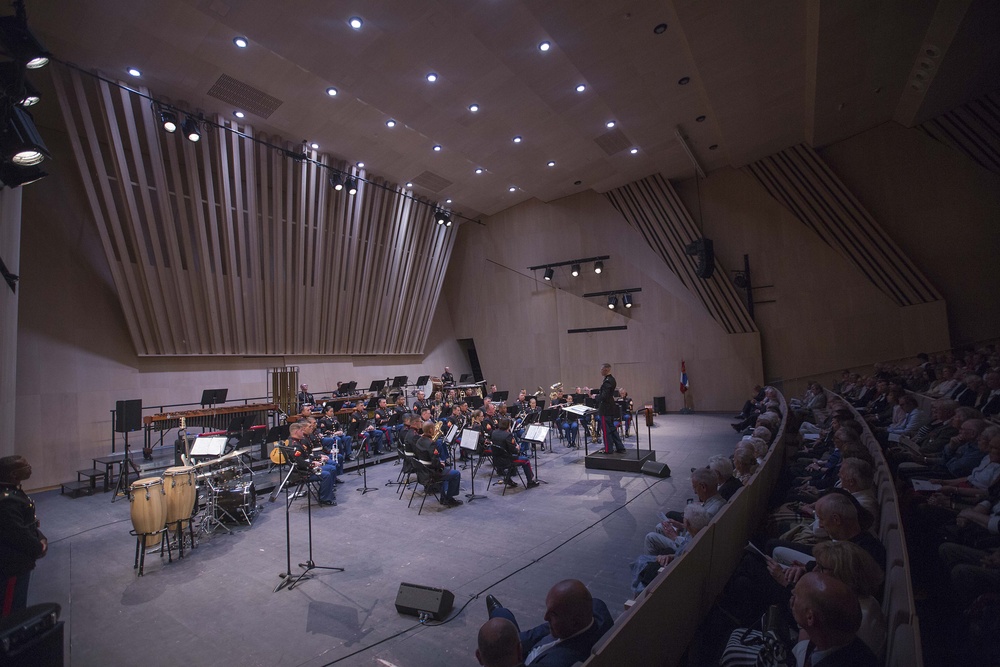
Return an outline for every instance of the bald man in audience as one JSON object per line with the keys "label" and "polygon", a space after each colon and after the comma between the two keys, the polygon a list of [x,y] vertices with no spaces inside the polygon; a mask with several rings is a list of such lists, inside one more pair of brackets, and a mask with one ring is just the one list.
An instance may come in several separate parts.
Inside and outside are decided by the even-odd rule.
{"label": "bald man in audience", "polygon": [[[558,582],[550,590],[546,598],[545,622],[527,631],[520,632],[521,649],[525,657],[524,664],[545,667],[569,667],[588,658],[593,647],[613,624],[607,605],[602,601],[594,598],[583,583],[573,578]],[[505,618],[519,628],[514,615],[493,596],[488,594],[486,601],[490,619]]]}
{"label": "bald man in audience", "polygon": [[867,645],[856,635],[863,617],[857,595],[844,583],[828,575],[820,573],[808,573],[798,580],[789,603],[793,617],[801,629],[800,641],[793,649],[797,667],[876,667],[878,660]]}
{"label": "bald man in audience", "polygon": [[476,651],[476,657],[480,665],[484,667],[520,667],[524,664],[522,660],[521,644],[517,628],[509,619],[498,617],[489,619],[480,629],[478,636],[478,647]]}

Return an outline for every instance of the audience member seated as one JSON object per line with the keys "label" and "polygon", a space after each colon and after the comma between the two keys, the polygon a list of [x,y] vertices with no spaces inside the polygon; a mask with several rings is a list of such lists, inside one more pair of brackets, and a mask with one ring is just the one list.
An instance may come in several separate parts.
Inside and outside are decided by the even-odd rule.
{"label": "audience member seated", "polygon": [[941,398],[950,395],[956,388],[959,384],[959,380],[956,377],[956,368],[952,365],[946,365],[939,368],[938,372],[940,379],[932,383],[928,390],[925,392],[928,396]]}
{"label": "audience member seated", "polygon": [[[710,517],[718,513],[727,502],[719,493],[716,474],[707,468],[699,468],[692,471],[691,482],[692,488],[697,497],[697,505],[704,508]],[[667,512],[666,516],[679,524],[683,521],[683,512],[677,511]]]}
{"label": "audience member seated", "polygon": [[982,454],[978,445],[978,437],[986,427],[986,423],[981,419],[969,419],[962,423],[957,435],[950,439],[948,444],[943,448],[939,456],[930,456],[922,457],[921,464],[905,462],[900,464],[897,470],[898,476],[903,479],[909,479],[915,477],[932,477],[953,478],[967,476],[982,461]]}
{"label": "audience member seated", "polygon": [[984,417],[991,417],[1000,414],[1000,372],[994,371],[990,371],[984,375],[984,382],[989,392],[978,407]]}
{"label": "audience member seated", "polygon": [[[546,595],[544,622],[527,631],[520,631],[521,649],[525,665],[537,665],[541,667],[568,667],[587,660],[594,645],[614,624],[607,606],[603,601],[593,598],[590,592],[582,582],[571,578],[555,584]],[[492,595],[488,595],[486,601],[490,619],[501,618],[509,620],[519,630],[515,616]]]}
{"label": "audience member seated", "polygon": [[667,554],[679,554],[697,532],[708,525],[712,517],[705,508],[692,503],[686,506],[683,515],[683,522],[678,522],[668,518],[655,526],[654,531],[647,534],[644,540],[645,554],[652,556]]}
{"label": "audience member seated", "polygon": [[[936,455],[941,451],[951,438],[958,434],[958,428],[964,419],[959,419],[954,425],[952,421],[959,406],[957,402],[949,399],[940,399],[931,403],[931,420],[927,423],[911,438],[902,437],[889,439],[890,443],[886,452],[887,459],[894,470],[903,461],[921,462],[924,456]],[[970,410],[968,407],[961,410]]]}
{"label": "audience member seated", "polygon": [[741,442],[735,449],[733,458],[734,468],[734,475],[741,483],[745,485],[757,470],[757,460],[753,448]]}
{"label": "audience member seated", "polygon": [[862,612],[857,596],[844,582],[824,573],[809,573],[797,581],[790,604],[793,617],[801,629],[800,640],[792,650],[799,666],[808,665],[812,667],[876,667],[878,660],[871,650],[857,634],[862,622]]}
{"label": "audience member seated", "polygon": [[734,465],[730,458],[721,455],[717,455],[709,458],[709,469],[713,471],[717,477],[719,494],[728,502],[731,498],[742,486],[742,482],[734,476]]}
{"label": "audience member seated", "polygon": [[[839,489],[834,489],[816,502],[815,511],[820,527],[832,540],[853,542],[870,554],[881,569],[885,568],[885,548],[869,530],[873,517],[864,510],[851,494]],[[796,580],[809,568],[804,567],[813,560],[813,545],[795,544],[783,544],[774,540],[768,546],[775,561],[779,563],[794,566],[783,572],[788,582]]]}
{"label": "audience member seated", "polygon": [[816,545],[813,554],[816,560],[815,572],[822,572],[844,583],[858,596],[862,617],[858,635],[877,657],[884,653],[886,638],[886,620],[879,603],[876,598],[880,596],[884,573],[869,553],[852,543],[830,541]]}
{"label": "audience member seated", "polygon": [[519,667],[523,664],[520,638],[516,627],[509,619],[497,617],[489,619],[480,629],[478,635],[478,646],[476,652],[477,661],[484,667]]}

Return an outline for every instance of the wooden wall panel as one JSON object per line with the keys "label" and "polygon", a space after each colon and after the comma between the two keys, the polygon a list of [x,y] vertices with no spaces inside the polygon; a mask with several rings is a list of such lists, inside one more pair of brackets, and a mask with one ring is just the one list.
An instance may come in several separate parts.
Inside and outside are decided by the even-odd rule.
{"label": "wooden wall panel", "polygon": [[985,169],[1000,174],[1000,92],[993,92],[979,99],[971,101],[917,126],[928,135],[965,155]]}
{"label": "wooden wall panel", "polygon": [[[198,144],[162,131],[147,98],[65,68],[53,70],[56,89],[92,214],[96,222],[133,343],[139,355],[417,354],[423,351],[458,228],[436,225],[431,204],[413,201],[367,174],[354,197],[328,187],[329,167],[347,171],[346,167],[314,153],[302,162],[256,142],[252,128],[219,118],[204,127]],[[260,137],[271,144],[284,145],[279,138]]]}

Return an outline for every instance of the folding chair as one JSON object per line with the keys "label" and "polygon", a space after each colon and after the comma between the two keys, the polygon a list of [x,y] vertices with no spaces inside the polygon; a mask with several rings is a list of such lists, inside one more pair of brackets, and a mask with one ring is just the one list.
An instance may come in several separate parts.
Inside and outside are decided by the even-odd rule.
{"label": "folding chair", "polygon": [[421,487],[423,488],[421,504],[418,513],[418,517],[422,511],[423,506],[428,494],[432,495],[440,501],[439,493],[442,491],[442,482],[428,465],[414,456],[411,461],[417,478],[417,482],[414,486],[408,506],[408,509],[411,506],[416,492]]}
{"label": "folding chair", "polygon": [[512,472],[516,472],[522,486],[525,486],[525,481],[521,472],[521,466],[514,464],[513,456],[503,448],[497,448],[492,450],[492,454],[488,455],[492,462],[492,471],[487,486],[490,487],[495,473],[505,485],[501,496],[504,496],[508,487],[506,483],[510,478]]}

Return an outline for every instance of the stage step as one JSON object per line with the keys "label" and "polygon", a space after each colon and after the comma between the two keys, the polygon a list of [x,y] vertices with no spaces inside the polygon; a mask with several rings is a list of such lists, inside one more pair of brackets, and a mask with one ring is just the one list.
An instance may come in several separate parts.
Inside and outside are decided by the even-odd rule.
{"label": "stage step", "polygon": [[73,481],[63,483],[59,486],[61,487],[60,493],[75,498],[84,495],[88,496],[93,494],[95,489],[89,481]]}
{"label": "stage step", "polygon": [[108,479],[104,468],[95,468],[79,470],[77,471],[78,481],[87,481],[92,489],[96,492],[96,482],[99,477],[102,481],[103,487],[102,491],[108,491]]}

